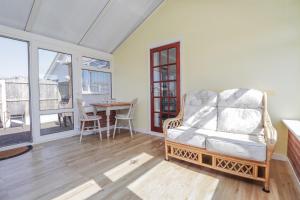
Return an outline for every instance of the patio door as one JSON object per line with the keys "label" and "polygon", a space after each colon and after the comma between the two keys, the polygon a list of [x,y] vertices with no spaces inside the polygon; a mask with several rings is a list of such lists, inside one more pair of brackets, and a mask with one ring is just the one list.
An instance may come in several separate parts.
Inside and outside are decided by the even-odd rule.
{"label": "patio door", "polygon": [[32,142],[30,110],[29,79],[29,69],[28,42],[8,38],[4,37],[0,37],[0,108],[0,148],[23,143]]}
{"label": "patio door", "polygon": [[151,130],[157,132],[162,132],[162,126],[165,119],[175,117],[179,113],[180,109],[180,42],[170,44],[151,49],[150,52],[150,73],[151,101]]}

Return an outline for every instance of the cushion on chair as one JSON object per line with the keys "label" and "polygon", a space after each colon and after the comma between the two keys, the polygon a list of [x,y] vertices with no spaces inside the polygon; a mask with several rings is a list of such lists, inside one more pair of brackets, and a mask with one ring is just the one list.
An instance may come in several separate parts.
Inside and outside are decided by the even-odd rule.
{"label": "cushion on chair", "polygon": [[249,89],[233,89],[229,90],[225,90],[219,94],[218,107],[218,125],[217,130],[227,132],[245,134],[253,134],[260,133],[263,128],[263,93],[257,90]]}
{"label": "cushion on chair", "polygon": [[185,102],[184,113],[183,122],[184,126],[187,126],[195,128],[200,128],[212,130],[216,130],[217,126],[217,93],[211,91],[201,90],[202,91],[191,92],[187,94]]}
{"label": "cushion on chair", "polygon": [[259,161],[265,161],[266,159],[266,145],[265,140],[263,135],[249,135],[241,134],[227,133],[223,133],[225,134],[221,134],[213,136],[208,136],[206,140],[206,149],[210,151],[230,156],[247,159]]}
{"label": "cushion on chair", "polygon": [[205,148],[205,136],[200,134],[195,133],[195,129],[196,131],[197,129],[184,126],[183,126],[173,129],[168,129],[167,134],[167,138],[169,141],[173,141],[178,143],[185,144],[197,147],[204,148]]}

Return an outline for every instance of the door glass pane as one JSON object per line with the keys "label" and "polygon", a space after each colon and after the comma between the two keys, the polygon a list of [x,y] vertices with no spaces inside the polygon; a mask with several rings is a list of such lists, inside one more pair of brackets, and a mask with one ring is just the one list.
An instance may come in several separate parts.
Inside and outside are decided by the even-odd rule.
{"label": "door glass pane", "polygon": [[162,82],[162,86],[161,91],[162,89],[162,94],[160,94],[164,97],[167,97],[168,95],[168,83],[166,82]]}
{"label": "door glass pane", "polygon": [[169,63],[176,63],[176,48],[172,48],[170,49],[169,50]]}
{"label": "door glass pane", "polygon": [[0,108],[0,147],[2,147],[32,141],[31,130],[31,125],[29,104],[30,100],[29,89],[29,81],[28,72],[29,68],[28,63],[28,43],[23,41],[14,40],[8,38],[0,37]]}
{"label": "door glass pane", "polygon": [[153,94],[155,97],[159,97],[160,95],[160,83],[154,83],[153,86]]}
{"label": "door glass pane", "polygon": [[161,80],[164,81],[168,80],[168,67],[166,66],[162,67],[161,68]]}
{"label": "door glass pane", "polygon": [[160,117],[160,113],[154,113],[154,126],[156,127],[160,127],[160,120],[161,122]]}
{"label": "door glass pane", "polygon": [[40,131],[42,136],[45,135],[61,132],[71,130],[73,130],[73,113],[71,112],[67,112],[63,113],[51,114],[45,115],[41,115],[40,118],[41,129]]}
{"label": "door glass pane", "polygon": [[40,98],[40,110],[45,110],[60,109],[62,105],[65,108],[73,108],[72,101],[72,68],[71,55],[47,50],[39,49],[39,76]]}
{"label": "door glass pane", "polygon": [[153,81],[155,82],[160,81],[160,74],[159,67],[155,67],[157,68],[153,68]]}
{"label": "door glass pane", "polygon": [[168,51],[167,50],[163,50],[162,52],[161,50],[161,65],[167,64],[167,60],[168,62],[167,57],[167,53]]}
{"label": "door glass pane", "polygon": [[154,112],[160,112],[160,98],[154,98]]}
{"label": "door glass pane", "polygon": [[159,52],[155,52],[153,55],[153,64],[154,66],[158,66],[159,64]]}
{"label": "door glass pane", "polygon": [[162,112],[169,112],[169,107],[168,98],[162,98]]}
{"label": "door glass pane", "polygon": [[170,103],[169,101],[170,105],[170,112],[176,112],[176,99],[174,98],[170,98]]}
{"label": "door glass pane", "polygon": [[169,96],[175,97],[176,95],[176,82],[174,81],[170,82],[169,83]]}
{"label": "door glass pane", "polygon": [[169,77],[168,75],[169,80],[176,80],[176,65],[170,65],[168,69],[168,71]]}
{"label": "door glass pane", "polygon": [[163,126],[164,121],[169,118],[169,115],[167,114],[162,114],[161,122],[162,120],[161,124],[162,123]]}

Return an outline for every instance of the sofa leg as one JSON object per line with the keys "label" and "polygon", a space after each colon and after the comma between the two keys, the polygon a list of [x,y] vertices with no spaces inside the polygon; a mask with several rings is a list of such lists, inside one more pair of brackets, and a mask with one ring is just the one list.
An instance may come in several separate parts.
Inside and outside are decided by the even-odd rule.
{"label": "sofa leg", "polygon": [[269,182],[269,180],[267,180],[264,184],[264,186],[262,190],[267,193],[270,193]]}

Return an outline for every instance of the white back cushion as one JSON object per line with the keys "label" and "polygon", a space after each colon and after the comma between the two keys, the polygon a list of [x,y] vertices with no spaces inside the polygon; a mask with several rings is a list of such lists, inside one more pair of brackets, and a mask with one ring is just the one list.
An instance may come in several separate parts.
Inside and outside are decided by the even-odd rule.
{"label": "white back cushion", "polygon": [[246,134],[261,134],[263,127],[263,93],[257,90],[251,89],[232,89],[230,90],[225,90],[219,94],[218,109],[218,131],[222,131],[226,132]]}
{"label": "white back cushion", "polygon": [[188,127],[207,129],[212,130],[216,130],[217,126],[217,99],[218,95],[216,92],[204,90],[200,90],[202,91],[191,92],[187,94],[185,102],[183,122],[184,126],[190,126]]}

